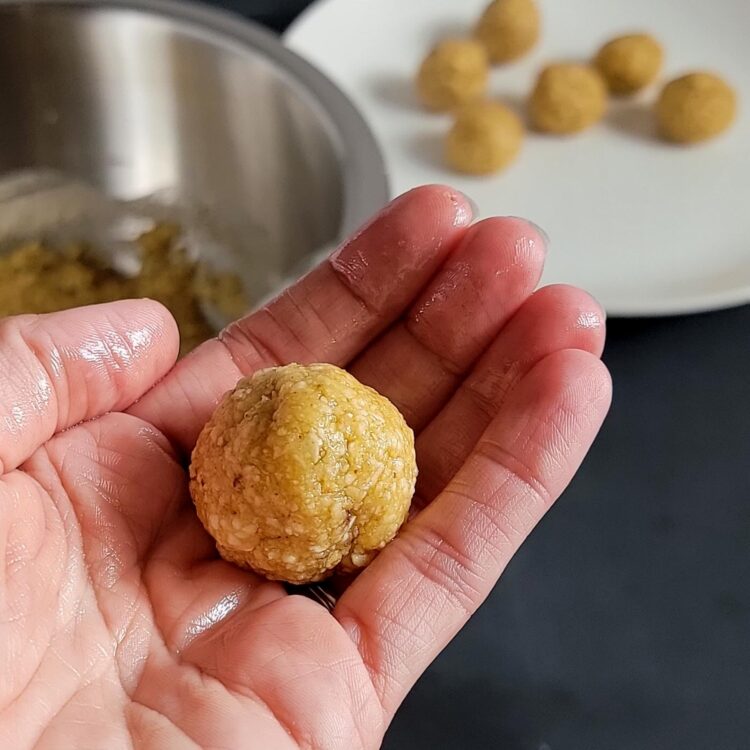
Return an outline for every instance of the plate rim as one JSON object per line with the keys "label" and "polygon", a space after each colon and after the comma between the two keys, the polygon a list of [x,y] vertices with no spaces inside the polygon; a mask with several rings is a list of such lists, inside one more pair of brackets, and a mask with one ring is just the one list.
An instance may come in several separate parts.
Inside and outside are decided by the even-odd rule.
{"label": "plate rim", "polygon": [[[614,297],[613,301],[603,306],[608,317],[628,319],[643,318],[660,318],[686,316],[728,310],[750,304],[750,284],[745,284],[716,292],[708,292],[704,294],[684,295],[665,298],[662,303],[652,299],[642,305],[635,294],[626,300]],[[306,59],[305,50],[298,48],[298,39],[312,19],[327,6],[331,6],[344,0],[313,0],[293,21],[282,35],[283,42],[296,53]],[[389,167],[388,152],[374,128],[369,126],[377,141],[388,171]],[[353,103],[363,118],[369,123],[369,119],[359,106]],[[750,242],[748,242],[747,252],[750,253]],[[314,66],[315,61],[308,61]]]}

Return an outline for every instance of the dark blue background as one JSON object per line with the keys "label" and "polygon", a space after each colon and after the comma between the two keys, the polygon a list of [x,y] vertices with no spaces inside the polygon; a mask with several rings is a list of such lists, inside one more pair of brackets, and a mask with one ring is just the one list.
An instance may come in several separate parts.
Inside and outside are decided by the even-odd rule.
{"label": "dark blue background", "polygon": [[[385,743],[390,750],[452,748],[527,750],[742,750],[750,747],[750,360],[750,306],[731,311],[671,320],[611,322],[606,359],[615,379],[614,408],[600,438],[574,484],[517,556],[488,602],[418,684],[399,713]],[[225,0],[216,3],[281,30],[309,3],[305,0]]]}

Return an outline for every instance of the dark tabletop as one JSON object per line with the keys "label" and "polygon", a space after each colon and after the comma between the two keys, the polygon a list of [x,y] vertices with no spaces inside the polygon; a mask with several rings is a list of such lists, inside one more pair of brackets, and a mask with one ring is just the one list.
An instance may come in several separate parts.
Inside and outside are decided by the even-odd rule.
{"label": "dark tabletop", "polygon": [[[606,360],[615,382],[615,402],[605,428],[573,485],[518,554],[487,603],[417,685],[394,721],[384,746],[390,750],[461,748],[501,750],[745,750],[750,747],[750,306],[706,315],[650,321],[610,321]],[[308,2],[304,0],[216,0],[220,4],[281,30]]]}

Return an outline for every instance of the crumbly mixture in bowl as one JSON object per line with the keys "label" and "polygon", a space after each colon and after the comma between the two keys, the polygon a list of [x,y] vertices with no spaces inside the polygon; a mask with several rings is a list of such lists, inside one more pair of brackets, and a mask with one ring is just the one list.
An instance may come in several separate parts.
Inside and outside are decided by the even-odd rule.
{"label": "crumbly mixture in bowl", "polygon": [[179,243],[180,227],[162,222],[136,240],[141,263],[140,271],[132,277],[120,274],[100,262],[86,245],[81,243],[58,248],[37,242],[23,244],[0,256],[0,317],[30,313],[41,314],[82,306],[130,298],[151,298],[164,304],[176,319],[181,335],[180,355],[185,355],[216,332],[204,313],[204,305],[213,306],[229,319],[238,316],[247,308],[240,280],[232,274],[215,274],[190,259]]}

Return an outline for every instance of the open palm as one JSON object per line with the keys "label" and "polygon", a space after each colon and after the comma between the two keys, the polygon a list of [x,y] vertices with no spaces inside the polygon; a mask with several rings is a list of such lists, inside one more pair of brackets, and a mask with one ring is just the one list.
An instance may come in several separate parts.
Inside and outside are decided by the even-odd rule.
{"label": "open palm", "polygon": [[[151,301],[131,301],[46,316],[0,320],[0,748],[93,748],[377,748],[398,705],[418,677],[482,602],[519,545],[567,485],[592,441],[610,404],[610,382],[599,360],[604,336],[603,315],[588,295],[569,287],[549,287],[534,293],[544,261],[544,240],[533,226],[519,219],[493,219],[474,224],[465,199],[446,188],[429,186],[404,195],[299,284],[174,366],[178,346],[176,328],[165,310]],[[288,361],[337,363],[391,398],[415,429],[420,474],[414,515],[395,542],[341,595],[333,611],[220,561],[192,508],[187,492],[185,458],[220,396],[244,373]]]}

